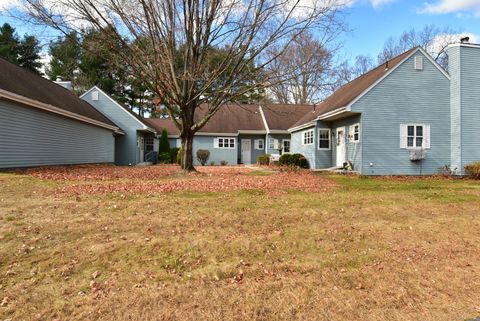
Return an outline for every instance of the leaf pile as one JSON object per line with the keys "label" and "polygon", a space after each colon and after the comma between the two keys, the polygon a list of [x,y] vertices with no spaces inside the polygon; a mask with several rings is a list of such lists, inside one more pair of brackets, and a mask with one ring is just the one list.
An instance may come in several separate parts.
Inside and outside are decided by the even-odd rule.
{"label": "leaf pile", "polygon": [[154,194],[184,191],[189,192],[224,192],[240,190],[263,190],[269,195],[281,194],[289,190],[297,190],[309,192],[323,192],[328,190],[335,184],[331,181],[307,171],[283,172],[273,173],[266,176],[251,175],[252,169],[244,167],[199,167],[197,173],[183,174],[179,167],[174,165],[160,165],[148,167],[118,167],[103,165],[93,166],[54,167],[26,170],[27,174],[46,180],[57,180],[66,181],[67,184],[57,189],[56,193],[74,195],[97,194],[105,194],[112,193],[125,195],[138,194],[150,195]]}

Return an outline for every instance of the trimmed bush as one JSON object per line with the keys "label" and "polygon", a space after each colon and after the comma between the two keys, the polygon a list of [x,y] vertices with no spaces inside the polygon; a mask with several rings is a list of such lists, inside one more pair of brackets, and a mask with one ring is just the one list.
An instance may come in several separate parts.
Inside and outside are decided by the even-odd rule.
{"label": "trimmed bush", "polygon": [[159,153],[158,160],[158,162],[162,164],[166,164],[170,163],[171,158],[170,157],[170,153],[168,152],[161,152],[163,153]]}
{"label": "trimmed bush", "polygon": [[472,178],[476,179],[480,179],[480,162],[476,162],[467,165],[464,167],[466,174]]}
{"label": "trimmed bush", "polygon": [[169,153],[170,157],[170,163],[173,164],[177,162],[177,156],[179,149],[178,147],[175,147],[171,148]]}
{"label": "trimmed bush", "polygon": [[205,149],[198,149],[196,155],[197,155],[197,159],[203,167],[204,166],[205,166],[208,161],[210,155],[210,151]]}
{"label": "trimmed bush", "polygon": [[223,160],[220,162],[221,167],[222,166],[225,166],[229,163],[227,161]]}
{"label": "trimmed bush", "polygon": [[210,166],[215,166],[215,162],[213,161],[211,161],[210,164]]}
{"label": "trimmed bush", "polygon": [[270,159],[270,154],[264,154],[260,156],[257,159],[257,163],[261,165],[269,165]]}
{"label": "trimmed bush", "polygon": [[182,154],[182,150],[180,147],[177,152],[176,159],[177,164],[180,165],[181,165]]}
{"label": "trimmed bush", "polygon": [[284,154],[280,157],[279,161],[279,165],[300,168],[307,169],[309,168],[309,164],[307,159],[301,154]]}

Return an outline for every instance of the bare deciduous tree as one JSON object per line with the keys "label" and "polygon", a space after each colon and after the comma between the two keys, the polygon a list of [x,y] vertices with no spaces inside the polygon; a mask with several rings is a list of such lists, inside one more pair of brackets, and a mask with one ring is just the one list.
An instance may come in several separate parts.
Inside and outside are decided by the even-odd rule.
{"label": "bare deciduous tree", "polygon": [[[266,71],[273,82],[269,88],[271,92],[273,100],[280,103],[308,104],[318,102],[335,88],[337,81],[333,59],[335,48],[332,47],[328,48],[326,44],[331,42],[331,38],[320,40],[316,39],[313,34],[309,32],[305,32],[294,40],[290,46],[285,50],[282,48],[273,48],[267,53],[272,57],[277,57],[268,67]],[[337,28],[328,35],[331,37],[337,36],[336,32],[340,32],[342,28]]]}
{"label": "bare deciduous tree", "polygon": [[[131,68],[136,76],[144,80],[155,94],[159,97],[181,133],[182,147],[182,169],[194,171],[192,149],[193,135],[206,124],[222,105],[246,93],[257,91],[270,83],[267,73],[260,72],[286,50],[305,30],[314,29],[317,34],[328,33],[337,20],[339,10],[344,7],[341,0],[132,0],[22,0],[29,16],[38,22],[54,27],[66,33],[83,25],[104,31],[108,36],[103,40],[107,43],[113,39],[111,50],[121,56],[121,60]],[[226,51],[223,58],[214,65],[206,63],[211,49],[220,47]],[[197,112],[199,105],[208,103],[207,112],[199,116]],[[275,56],[264,55],[272,47],[281,48]],[[256,81],[242,81],[257,72],[261,77]],[[119,40],[122,44],[120,49],[115,45]]]}

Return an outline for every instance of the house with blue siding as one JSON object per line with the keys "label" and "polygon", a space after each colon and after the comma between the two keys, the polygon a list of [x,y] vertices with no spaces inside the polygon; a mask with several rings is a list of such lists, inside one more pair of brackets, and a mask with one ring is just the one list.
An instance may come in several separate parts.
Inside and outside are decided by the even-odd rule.
{"label": "house with blue siding", "polygon": [[[199,164],[196,158],[196,150],[205,149],[210,151],[210,162],[217,164],[224,162],[231,165],[242,164],[255,164],[259,156],[266,154],[278,155],[291,152],[290,147],[290,134],[287,129],[305,115],[308,111],[312,110],[313,106],[307,105],[291,105],[269,104],[250,105],[244,104],[229,104],[221,107],[208,123],[195,134],[193,145],[195,165]],[[166,128],[168,134],[171,147],[181,147],[180,132],[171,119],[152,119],[144,119],[148,124],[159,132]],[[202,105],[196,110],[196,122],[206,113],[208,106]]]}
{"label": "house with blue siding", "polygon": [[420,47],[411,49],[370,71],[342,87],[318,105],[289,129],[291,136],[291,150],[296,153],[302,153],[316,169],[331,169],[348,168],[365,175],[415,175],[434,174],[445,168],[451,169],[455,174],[464,174],[464,165],[480,160],[480,142],[475,138],[480,118],[480,46],[467,43],[460,43],[449,46],[449,74],[444,70]]}
{"label": "house with blue siding", "polygon": [[158,157],[159,141],[157,131],[151,127],[140,117],[127,109],[95,85],[79,97],[87,102],[99,112],[119,126],[125,135],[115,137],[115,165],[135,165],[145,163],[156,163]]}
{"label": "house with blue siding", "polygon": [[86,102],[80,99],[71,91],[29,71],[0,58],[0,169],[52,165],[99,163],[114,163],[115,139],[124,135],[122,131],[117,125]]}

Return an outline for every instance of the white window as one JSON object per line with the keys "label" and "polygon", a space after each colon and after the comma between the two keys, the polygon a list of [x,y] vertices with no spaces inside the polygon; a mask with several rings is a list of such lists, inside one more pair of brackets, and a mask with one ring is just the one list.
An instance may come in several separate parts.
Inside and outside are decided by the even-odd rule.
{"label": "white window", "polygon": [[235,138],[226,138],[220,137],[214,139],[214,148],[225,149],[234,149],[235,147]]}
{"label": "white window", "polygon": [[358,123],[350,126],[349,127],[349,141],[354,143],[359,142],[360,138],[360,126]]}
{"label": "white window", "polygon": [[303,132],[303,145],[309,145],[313,144],[314,140],[314,129]]}
{"label": "white window", "polygon": [[279,144],[278,139],[275,139],[272,137],[269,138],[269,143],[268,148],[271,149],[279,149],[278,142]]}
{"label": "white window", "polygon": [[330,148],[330,141],[331,133],[330,129],[319,129],[318,132],[319,133],[318,138],[319,136],[318,144],[318,148],[321,150],[329,150]]}
{"label": "white window", "polygon": [[401,138],[400,141],[401,148],[413,149],[418,148],[430,148],[430,125],[424,124],[402,124],[400,127],[400,134]]}
{"label": "white window", "polygon": [[414,61],[414,68],[415,70],[419,70],[419,71],[423,70],[423,57],[421,56],[415,56]]}
{"label": "white window", "polygon": [[285,140],[282,141],[283,151],[283,153],[290,153],[290,140],[285,139]]}
{"label": "white window", "polygon": [[256,150],[263,150],[264,148],[264,140],[262,139],[256,139],[254,142],[254,146]]}

